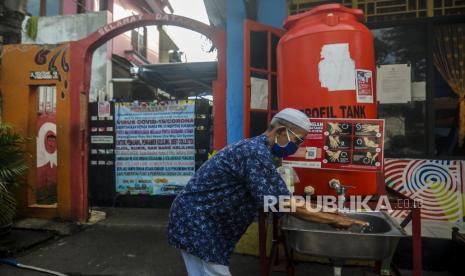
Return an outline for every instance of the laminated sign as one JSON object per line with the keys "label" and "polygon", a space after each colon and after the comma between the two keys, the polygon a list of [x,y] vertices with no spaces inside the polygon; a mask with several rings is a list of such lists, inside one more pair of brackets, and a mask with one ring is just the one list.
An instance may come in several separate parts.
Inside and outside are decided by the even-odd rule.
{"label": "laminated sign", "polygon": [[314,119],[310,119],[311,125],[311,129],[304,142],[295,154],[283,160],[283,164],[289,165],[293,167],[323,169],[347,170],[360,171],[381,171],[383,166],[384,120],[374,119]]}
{"label": "laminated sign", "polygon": [[116,181],[116,191],[125,194],[146,194],[169,195],[178,193],[184,187],[195,172],[195,105],[193,101],[178,101],[164,104],[138,104],[132,103],[128,104],[116,103],[115,109],[116,127],[116,161],[115,165]]}

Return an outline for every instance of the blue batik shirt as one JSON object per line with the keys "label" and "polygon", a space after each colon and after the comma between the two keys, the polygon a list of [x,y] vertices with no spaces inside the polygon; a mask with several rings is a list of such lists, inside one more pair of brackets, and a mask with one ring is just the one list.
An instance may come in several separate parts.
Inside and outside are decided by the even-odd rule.
{"label": "blue batik shirt", "polygon": [[169,244],[177,248],[182,249],[206,261],[225,265],[229,265],[229,259],[234,250],[236,244],[249,226],[258,212],[258,210],[263,208],[263,198],[268,195],[275,196],[290,195],[285,183],[277,172],[266,136],[262,135],[256,137],[240,141],[225,148],[208,161],[204,163],[190,180],[185,188],[176,198],[171,207],[167,232]]}

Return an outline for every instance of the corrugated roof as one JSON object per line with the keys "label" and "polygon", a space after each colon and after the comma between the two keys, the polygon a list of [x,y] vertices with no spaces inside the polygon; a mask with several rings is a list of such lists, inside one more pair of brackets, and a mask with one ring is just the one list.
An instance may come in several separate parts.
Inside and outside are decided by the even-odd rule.
{"label": "corrugated roof", "polygon": [[179,63],[157,64],[143,65],[139,74],[139,77],[144,81],[167,92],[177,98],[185,98],[190,96],[194,96],[205,93],[209,94],[212,90],[212,81],[217,80],[217,62],[193,62],[189,63]]}

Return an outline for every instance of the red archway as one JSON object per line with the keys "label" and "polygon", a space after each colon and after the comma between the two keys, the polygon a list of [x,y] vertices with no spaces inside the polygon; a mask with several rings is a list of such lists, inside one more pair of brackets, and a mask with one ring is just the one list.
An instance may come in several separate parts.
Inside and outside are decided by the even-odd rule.
{"label": "red archway", "polygon": [[70,175],[71,211],[73,218],[82,221],[88,218],[88,207],[87,194],[88,190],[87,173],[88,148],[87,141],[88,130],[87,123],[87,107],[91,76],[92,56],[95,50],[106,42],[119,35],[134,28],[151,25],[171,25],[186,28],[201,33],[210,39],[218,50],[217,80],[213,82],[213,92],[214,102],[213,106],[214,124],[214,148],[219,149],[226,145],[226,35],[225,31],[186,17],[162,13],[134,15],[111,23],[100,28],[95,32],[83,39],[69,43],[70,67],[70,92],[71,102],[69,118],[70,126],[70,143],[69,152],[65,153],[71,168]]}

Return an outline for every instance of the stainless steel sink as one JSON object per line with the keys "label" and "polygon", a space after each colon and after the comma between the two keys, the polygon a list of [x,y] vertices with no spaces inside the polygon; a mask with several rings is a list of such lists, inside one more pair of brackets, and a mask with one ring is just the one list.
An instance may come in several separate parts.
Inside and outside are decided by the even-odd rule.
{"label": "stainless steel sink", "polygon": [[370,223],[369,227],[363,228],[359,226],[353,226],[346,230],[337,229],[329,225],[311,222],[296,217],[291,215],[287,215],[282,218],[281,225],[286,234],[289,246],[299,253],[316,256],[321,256],[328,257],[332,259],[352,259],[383,260],[389,258],[394,251],[400,238],[407,235],[394,220],[387,214],[383,212],[355,212],[346,214],[350,217],[366,221]]}

